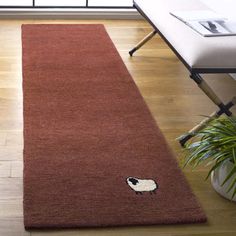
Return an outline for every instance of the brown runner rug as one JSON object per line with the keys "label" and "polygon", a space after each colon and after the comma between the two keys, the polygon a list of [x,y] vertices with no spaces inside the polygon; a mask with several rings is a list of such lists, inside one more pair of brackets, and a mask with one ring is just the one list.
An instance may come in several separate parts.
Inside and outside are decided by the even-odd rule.
{"label": "brown runner rug", "polygon": [[204,222],[206,217],[190,189],[151,114],[107,33],[102,25],[24,25],[22,29],[23,49],[23,81],[24,103],[24,220],[26,228],[115,226]]}

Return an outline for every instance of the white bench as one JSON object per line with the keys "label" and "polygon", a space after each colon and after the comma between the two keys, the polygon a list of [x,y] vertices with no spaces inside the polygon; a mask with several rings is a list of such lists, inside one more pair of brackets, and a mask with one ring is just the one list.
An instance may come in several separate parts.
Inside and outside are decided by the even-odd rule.
{"label": "white bench", "polygon": [[170,14],[171,11],[182,10],[205,10],[209,8],[204,3],[199,0],[134,0],[134,6],[140,13],[153,26],[154,30],[129,52],[131,56],[157,33],[159,34],[179,58],[190,72],[190,76],[210,99],[219,107],[219,110],[213,113],[213,114],[180,138],[181,145],[184,145],[187,140],[194,136],[194,133],[202,128],[208,122],[214,118],[224,114],[231,116],[232,114],[230,109],[236,102],[236,97],[226,104],[224,104],[211,88],[207,84],[200,74],[209,73],[236,73],[236,36],[220,37],[204,37],[199,34]]}

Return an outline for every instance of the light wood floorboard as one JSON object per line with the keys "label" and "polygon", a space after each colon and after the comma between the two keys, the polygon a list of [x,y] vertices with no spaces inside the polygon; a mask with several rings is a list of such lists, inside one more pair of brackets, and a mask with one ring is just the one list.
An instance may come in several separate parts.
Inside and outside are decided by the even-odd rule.
{"label": "light wood floorboard", "polygon": [[[108,32],[135,81],[158,124],[181,164],[182,151],[175,138],[195,125],[202,119],[201,115],[208,115],[216,109],[215,105],[205,96],[188,76],[188,72],[182,64],[158,36],[147,44],[130,59],[128,51],[152,29],[145,21],[139,20],[93,20],[89,21],[75,20],[0,20],[0,109],[1,113],[0,120],[0,236],[99,236],[130,236],[134,235],[141,236],[182,236],[186,235],[193,236],[231,236],[236,235],[236,209],[235,204],[222,198],[214,192],[210,185],[209,181],[203,182],[207,170],[203,167],[193,172],[188,169],[183,170],[194,192],[205,210],[209,220],[207,224],[193,225],[161,226],[94,229],[61,230],[51,231],[25,231],[23,225],[22,194],[22,181],[23,159],[22,155],[23,141],[22,90],[21,85],[22,81],[21,70],[21,24],[34,23],[66,23],[79,24],[100,23],[105,25]],[[231,98],[236,93],[236,82],[227,75],[210,75],[205,77],[209,83],[225,101]]]}

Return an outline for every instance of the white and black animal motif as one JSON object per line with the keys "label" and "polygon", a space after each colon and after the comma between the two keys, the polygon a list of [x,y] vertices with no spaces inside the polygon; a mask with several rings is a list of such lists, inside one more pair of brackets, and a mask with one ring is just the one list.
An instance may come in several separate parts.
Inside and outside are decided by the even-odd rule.
{"label": "white and black animal motif", "polygon": [[136,194],[142,194],[144,192],[150,192],[150,194],[154,193],[155,195],[156,193],[157,188],[158,190],[158,185],[154,180],[150,179],[140,179],[133,177],[128,177],[126,180],[126,181],[130,188],[136,192]]}

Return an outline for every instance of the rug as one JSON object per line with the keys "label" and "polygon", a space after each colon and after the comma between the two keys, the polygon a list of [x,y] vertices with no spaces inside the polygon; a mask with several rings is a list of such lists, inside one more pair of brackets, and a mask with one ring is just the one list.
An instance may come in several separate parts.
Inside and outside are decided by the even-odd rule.
{"label": "rug", "polygon": [[24,141],[24,223],[26,228],[47,228],[92,227],[167,224],[206,222],[206,217],[192,192],[155,121],[111,40],[105,30],[104,25],[22,25],[23,54]]}

